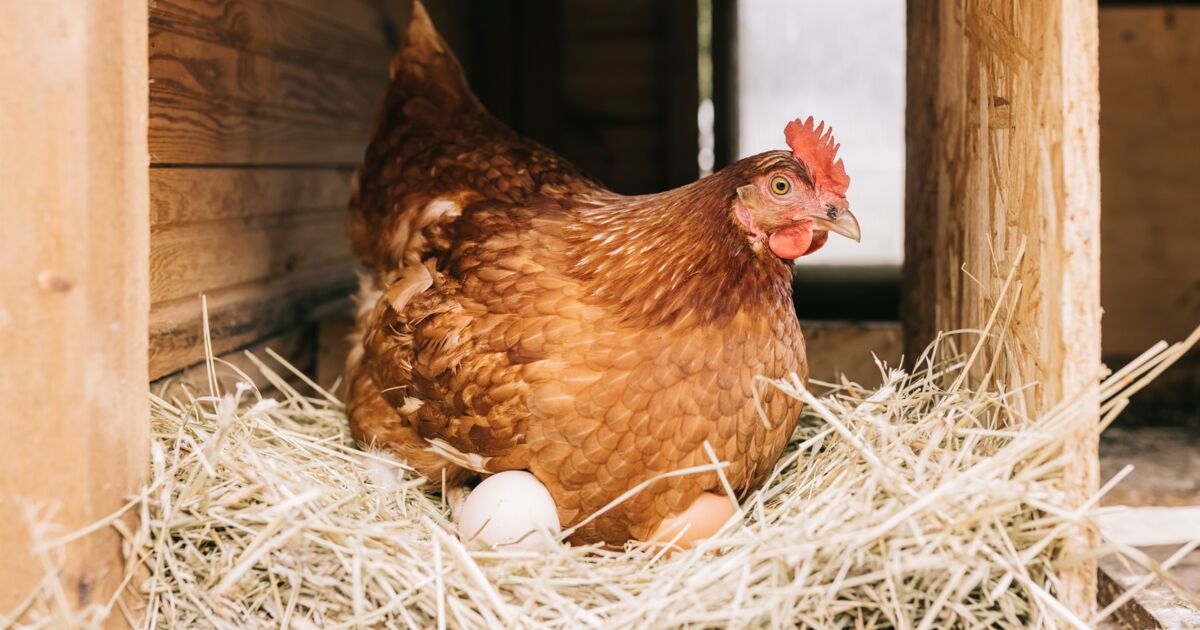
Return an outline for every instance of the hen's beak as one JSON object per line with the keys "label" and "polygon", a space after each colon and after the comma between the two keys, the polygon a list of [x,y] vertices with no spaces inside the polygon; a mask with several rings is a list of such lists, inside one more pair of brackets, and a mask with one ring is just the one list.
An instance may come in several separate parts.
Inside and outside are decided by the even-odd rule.
{"label": "hen's beak", "polygon": [[825,230],[842,235],[857,242],[861,240],[860,228],[855,216],[847,209],[830,206],[823,212],[807,213],[798,217],[792,217],[797,220],[802,218],[811,220],[815,230]]}

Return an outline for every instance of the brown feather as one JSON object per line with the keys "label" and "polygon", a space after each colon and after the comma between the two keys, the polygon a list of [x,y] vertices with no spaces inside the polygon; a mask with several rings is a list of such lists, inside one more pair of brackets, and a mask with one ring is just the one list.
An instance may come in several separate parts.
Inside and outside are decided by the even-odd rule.
{"label": "brown feather", "polygon": [[[754,248],[730,211],[738,186],[789,156],[781,151],[752,158],[694,184],[658,195],[625,198],[605,190],[546,149],[513,133],[488,115],[469,92],[456,63],[418,3],[404,46],[393,65],[393,82],[351,206],[348,227],[355,251],[369,271],[359,298],[358,345],[348,364],[348,412],[355,439],[393,450],[434,481],[463,481],[475,473],[445,457],[448,446],[489,472],[525,468],[542,480],[556,501],[564,526],[571,526],[637,484],[665,472],[708,462],[705,441],[731,466],[724,472],[735,489],[745,492],[766,477],[790,436],[800,405],[787,396],[763,395],[769,423],[760,422],[753,403],[755,376],[807,375],[802,335],[791,305],[790,267],[773,255]],[[650,536],[664,517],[685,510],[702,491],[722,491],[714,473],[658,481],[631,500],[580,529],[573,539],[614,543]]]}

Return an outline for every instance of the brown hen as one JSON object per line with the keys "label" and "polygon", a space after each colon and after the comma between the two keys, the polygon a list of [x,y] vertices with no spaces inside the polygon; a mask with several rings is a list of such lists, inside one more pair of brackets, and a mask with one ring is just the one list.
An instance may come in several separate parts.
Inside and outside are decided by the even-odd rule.
{"label": "brown hen", "polygon": [[[756,383],[756,377],[807,376],[804,341],[792,304],[790,259],[815,251],[832,230],[857,239],[858,228],[843,195],[848,182],[829,132],[795,121],[786,134],[792,150],[758,154],[687,186],[656,195],[629,197],[610,192],[544,147],[519,136],[486,113],[471,92],[458,64],[417,2],[402,48],[391,65],[391,85],[351,203],[348,228],[355,253],[367,269],[359,297],[356,344],[347,365],[348,413],[355,439],[395,452],[436,484],[459,485],[480,474],[526,469],[547,485],[564,526],[574,525],[629,489],[659,474],[711,462],[705,443],[730,466],[723,472],[735,491],[748,491],[764,480],[790,437],[801,405]],[[721,480],[712,472],[662,479],[573,533],[574,542],[647,540],[666,518],[683,512],[705,491],[721,492]]]}

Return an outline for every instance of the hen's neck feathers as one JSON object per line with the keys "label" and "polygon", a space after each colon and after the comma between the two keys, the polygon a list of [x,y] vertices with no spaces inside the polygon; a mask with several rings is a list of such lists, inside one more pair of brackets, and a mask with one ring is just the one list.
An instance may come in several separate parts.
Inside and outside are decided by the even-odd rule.
{"label": "hen's neck feathers", "polygon": [[723,171],[683,187],[660,194],[630,197],[617,196],[579,210],[579,221],[569,232],[576,258],[570,271],[597,298],[610,303],[624,318],[651,326],[685,322],[726,323],[740,311],[753,316],[769,316],[782,309],[791,309],[791,267],[769,252],[755,251],[742,230],[734,224],[731,211],[737,187],[747,180],[738,173]]}

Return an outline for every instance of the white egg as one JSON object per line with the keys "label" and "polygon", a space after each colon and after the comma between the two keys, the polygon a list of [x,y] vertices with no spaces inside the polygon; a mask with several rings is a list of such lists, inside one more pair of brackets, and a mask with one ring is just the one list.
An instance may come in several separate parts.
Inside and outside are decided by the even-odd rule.
{"label": "white egg", "polygon": [[535,549],[545,547],[550,538],[561,531],[555,503],[545,486],[533,475],[525,471],[504,471],[488,477],[469,493],[454,516],[459,537],[467,543],[500,549]]}

